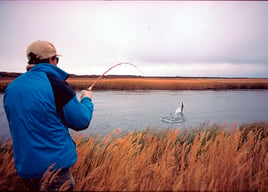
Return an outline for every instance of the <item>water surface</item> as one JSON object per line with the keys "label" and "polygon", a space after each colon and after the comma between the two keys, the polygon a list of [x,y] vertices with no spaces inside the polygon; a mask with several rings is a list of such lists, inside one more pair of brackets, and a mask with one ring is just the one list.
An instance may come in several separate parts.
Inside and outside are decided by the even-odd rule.
{"label": "water surface", "polygon": [[[226,121],[228,125],[237,121],[238,125],[245,122],[268,120],[268,90],[227,90],[223,91],[93,91],[93,101],[95,106],[95,110],[93,115],[93,119],[88,129],[82,132],[88,135],[104,135],[109,133],[115,129],[119,128],[123,131],[133,131],[144,130],[148,128],[160,129],[177,128],[186,129],[196,127],[202,123],[215,124],[213,123],[224,124]],[[185,121],[180,121],[173,123],[169,123],[161,121],[162,118],[170,115],[170,113],[174,113],[178,107],[180,107],[182,100],[184,104],[183,116]],[[2,101],[0,104],[0,137],[10,137],[7,120],[5,116]],[[0,99],[3,100],[3,94],[1,94]]]}

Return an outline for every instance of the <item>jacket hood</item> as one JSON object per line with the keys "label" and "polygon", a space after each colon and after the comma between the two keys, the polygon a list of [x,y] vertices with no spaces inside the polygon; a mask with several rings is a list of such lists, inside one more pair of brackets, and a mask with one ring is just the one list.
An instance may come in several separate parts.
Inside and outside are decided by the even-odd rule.
{"label": "jacket hood", "polygon": [[58,67],[54,65],[47,63],[40,63],[42,64],[37,64],[30,70],[33,71],[42,71],[49,74],[53,75],[58,78],[62,80],[66,80],[68,77],[70,75]]}

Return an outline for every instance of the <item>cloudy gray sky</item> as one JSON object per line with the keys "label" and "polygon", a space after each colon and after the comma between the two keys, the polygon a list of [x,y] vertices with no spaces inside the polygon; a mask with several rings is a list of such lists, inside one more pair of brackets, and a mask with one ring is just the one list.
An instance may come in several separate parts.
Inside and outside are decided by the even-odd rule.
{"label": "cloudy gray sky", "polygon": [[[118,63],[127,61],[136,65],[148,76],[196,76],[243,77],[263,77],[268,78],[268,2],[237,2],[231,1],[219,2],[207,1],[209,2],[197,1],[190,2],[176,1],[167,2],[163,1],[149,1],[143,2],[133,1],[83,1],[79,2],[73,1],[43,1],[39,2],[27,1],[0,1],[0,71],[17,72],[24,72],[27,61],[25,53],[28,44],[36,40],[47,40],[52,42],[56,47],[59,53],[63,55],[60,59],[59,67],[70,73],[79,74],[101,74],[109,67]],[[122,74],[139,75],[139,72],[130,66],[121,66],[112,70],[109,74]]]}

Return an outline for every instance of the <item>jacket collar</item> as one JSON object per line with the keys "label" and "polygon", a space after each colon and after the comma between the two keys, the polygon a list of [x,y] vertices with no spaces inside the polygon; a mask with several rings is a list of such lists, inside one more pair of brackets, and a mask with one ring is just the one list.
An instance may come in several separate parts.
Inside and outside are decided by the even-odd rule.
{"label": "jacket collar", "polygon": [[48,74],[54,75],[56,77],[62,80],[66,80],[68,77],[70,75],[58,67],[54,65],[47,63],[39,63],[41,64],[37,64],[30,70],[33,71],[42,71]]}

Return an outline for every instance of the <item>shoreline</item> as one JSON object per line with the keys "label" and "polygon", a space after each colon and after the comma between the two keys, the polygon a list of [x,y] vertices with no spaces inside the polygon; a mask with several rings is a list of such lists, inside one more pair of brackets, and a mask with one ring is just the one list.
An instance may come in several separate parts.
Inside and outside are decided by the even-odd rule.
{"label": "shoreline", "polygon": [[[246,89],[268,89],[268,78],[232,78],[210,77],[153,77],[131,76],[125,76],[109,75],[105,76],[96,83],[93,90],[213,90]],[[89,76],[84,76],[70,75],[67,81],[74,90],[86,89],[99,77],[95,75]],[[0,92],[3,93],[8,84],[21,74],[5,73],[2,72],[0,75]]]}

